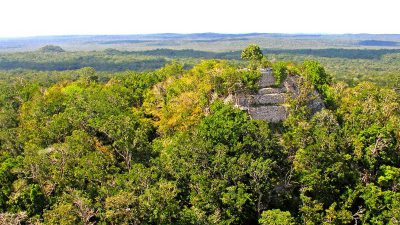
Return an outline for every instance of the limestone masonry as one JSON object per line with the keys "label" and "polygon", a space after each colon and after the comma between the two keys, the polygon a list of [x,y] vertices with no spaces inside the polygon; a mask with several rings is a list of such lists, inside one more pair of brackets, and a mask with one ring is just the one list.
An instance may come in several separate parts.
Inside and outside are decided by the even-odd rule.
{"label": "limestone masonry", "polygon": [[[299,92],[298,87],[298,82],[299,76],[295,76],[289,75],[279,86],[275,85],[275,80],[271,69],[261,69],[262,76],[258,83],[259,89],[257,93],[253,94],[244,94],[238,93],[233,96],[231,96],[226,100],[233,103],[237,107],[248,112],[252,119],[257,119],[275,123],[283,121],[287,116],[287,107],[285,103],[286,98],[292,96],[297,96]],[[313,112],[321,110],[324,106],[322,101],[318,94],[315,91],[315,100],[313,100],[310,106]]]}

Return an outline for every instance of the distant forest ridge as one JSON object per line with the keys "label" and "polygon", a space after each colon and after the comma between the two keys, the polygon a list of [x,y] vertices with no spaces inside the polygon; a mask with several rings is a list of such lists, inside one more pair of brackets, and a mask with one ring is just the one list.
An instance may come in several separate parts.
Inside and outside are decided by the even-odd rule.
{"label": "distant forest ridge", "polygon": [[[267,54],[284,54],[303,55],[333,58],[363,59],[380,59],[383,55],[396,53],[400,53],[400,49],[338,49],[330,48],[328,49],[262,49]],[[234,59],[240,59],[240,51],[236,51],[219,53],[202,51],[189,50],[157,49],[155,50],[151,50],[138,52],[134,52],[113,50],[122,54],[139,54],[156,56],[175,57],[184,57],[207,58]],[[109,49],[105,51],[111,52]]]}
{"label": "distant forest ridge", "polygon": [[[185,63],[188,67],[199,60],[206,59],[213,59],[236,60],[240,60],[240,51],[218,52],[201,51],[189,49],[181,50],[167,49],[163,48],[159,49],[142,51],[123,51],[110,48],[102,51],[78,52],[69,52],[58,46],[45,46],[33,52],[9,53],[4,53],[0,54],[0,70],[9,70],[20,69],[54,71],[73,70],[85,67],[92,67],[99,71],[122,71],[129,70],[144,71],[157,69],[162,67],[172,60],[177,60]],[[400,53],[400,49],[338,49],[331,48],[327,49],[263,49],[264,53],[273,58],[277,57],[284,60],[288,60],[294,57],[298,57],[305,58],[310,57],[314,58],[364,60],[381,60],[384,56]]]}
{"label": "distant forest ridge", "polygon": [[46,36],[15,38],[0,38],[0,52],[14,52],[33,51],[45,45],[59,45],[67,50],[80,51],[103,50],[110,47],[122,50],[153,50],[162,47],[174,49],[189,49],[213,51],[219,52],[228,51],[238,51],[250,43],[255,43],[264,48],[293,49],[322,48],[400,48],[400,34],[297,34],[263,33],[231,34],[209,33],[179,34],[172,33],[163,33],[159,34],[112,35],[77,35],[55,36]]}
{"label": "distant forest ridge", "polygon": [[360,41],[359,43],[360,45],[369,46],[399,46],[400,44],[400,42],[391,41],[387,41],[371,40],[366,40],[364,41]]}

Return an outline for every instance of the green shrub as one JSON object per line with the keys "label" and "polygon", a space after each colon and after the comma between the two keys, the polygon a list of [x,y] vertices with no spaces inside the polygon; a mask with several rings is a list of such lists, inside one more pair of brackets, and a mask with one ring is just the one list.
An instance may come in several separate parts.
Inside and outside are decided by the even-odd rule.
{"label": "green shrub", "polygon": [[275,85],[280,85],[286,78],[288,74],[287,63],[285,62],[277,62],[272,65],[273,73],[273,75],[275,79]]}

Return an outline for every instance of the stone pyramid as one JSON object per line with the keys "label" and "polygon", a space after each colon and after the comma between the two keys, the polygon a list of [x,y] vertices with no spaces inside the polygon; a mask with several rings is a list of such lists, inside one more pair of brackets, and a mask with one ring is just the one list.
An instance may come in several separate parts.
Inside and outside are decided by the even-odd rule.
{"label": "stone pyramid", "polygon": [[[277,123],[286,119],[287,115],[287,106],[284,104],[287,97],[298,95],[298,82],[299,76],[290,75],[279,85],[275,85],[275,79],[270,68],[260,70],[262,75],[258,83],[259,89],[257,93],[251,94],[242,94],[238,93],[232,97],[232,101],[235,105],[237,107],[248,112],[251,118],[262,120],[273,123]],[[317,96],[313,102],[314,111],[320,111],[323,107],[323,102],[317,93],[313,93]]]}

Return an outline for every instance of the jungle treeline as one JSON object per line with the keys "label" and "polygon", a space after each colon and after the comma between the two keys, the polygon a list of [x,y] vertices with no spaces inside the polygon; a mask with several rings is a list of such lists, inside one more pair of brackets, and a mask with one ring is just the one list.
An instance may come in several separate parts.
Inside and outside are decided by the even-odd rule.
{"label": "jungle treeline", "polygon": [[[213,59],[229,60],[239,65],[244,66],[240,57],[241,51],[214,52],[188,49],[178,50],[162,48],[158,49],[142,51],[132,51],[120,50],[109,48],[104,50],[90,51],[67,51],[58,46],[50,45],[46,45],[36,51],[11,53],[0,53],[0,71],[20,70],[29,71],[57,71],[76,70],[85,67],[91,67],[100,72],[106,72],[111,73],[132,70],[142,72],[147,72],[159,69],[172,62],[177,61],[183,65],[185,69],[190,69],[202,60]],[[263,49],[263,52],[267,54],[270,61],[289,61],[301,64],[304,60],[313,60],[321,62],[334,79],[338,81],[343,81],[352,86],[365,81],[370,81],[380,86],[400,89],[400,49],[350,49],[329,48],[325,49]]]}

